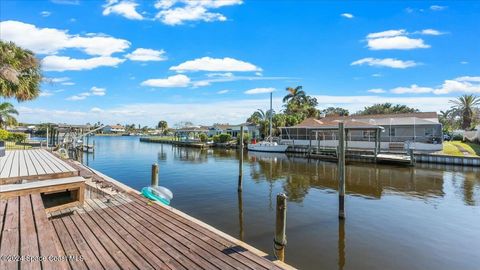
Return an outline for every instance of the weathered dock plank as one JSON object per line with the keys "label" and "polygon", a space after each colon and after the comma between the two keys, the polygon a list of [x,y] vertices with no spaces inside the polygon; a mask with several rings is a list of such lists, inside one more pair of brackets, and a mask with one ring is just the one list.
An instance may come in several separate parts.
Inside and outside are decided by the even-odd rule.
{"label": "weathered dock plank", "polygon": [[[1,236],[0,250],[2,255],[13,256],[20,254],[19,243],[20,243],[19,234],[19,198],[15,197],[8,200],[6,209],[6,213],[4,219],[4,223]],[[19,269],[19,262],[14,260],[8,260],[0,260],[0,269],[10,270],[11,269]]]}
{"label": "weathered dock plank", "polygon": [[11,184],[19,182],[22,180],[38,180],[62,178],[76,176],[78,176],[78,171],[64,161],[60,159],[44,149],[32,149],[28,150],[16,150],[8,151],[5,157],[0,158],[0,164],[1,168],[0,175],[0,184]]}
{"label": "weathered dock plank", "polygon": [[[39,256],[39,248],[37,239],[33,213],[32,208],[31,200],[29,195],[25,195],[20,197],[20,239],[21,247],[20,254],[28,254],[33,257]],[[34,260],[30,261],[26,260],[20,262],[21,269],[41,269],[40,261]]]}

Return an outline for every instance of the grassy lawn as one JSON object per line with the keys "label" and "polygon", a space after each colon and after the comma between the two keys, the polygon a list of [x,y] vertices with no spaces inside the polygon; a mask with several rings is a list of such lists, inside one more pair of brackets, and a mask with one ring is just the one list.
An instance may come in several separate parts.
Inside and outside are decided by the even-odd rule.
{"label": "grassy lawn", "polygon": [[460,141],[452,141],[451,143],[454,145],[458,145],[462,147],[470,153],[471,155],[476,156],[480,156],[480,145],[472,143],[466,142],[465,143]]}
{"label": "grassy lawn", "polygon": [[150,137],[146,137],[153,141],[169,141],[176,140],[178,139],[173,136],[148,136]]}
{"label": "grassy lawn", "polygon": [[480,145],[475,144],[466,142],[465,143],[460,141],[445,141],[443,144],[443,154],[450,155],[459,156],[463,156],[463,154],[456,146],[456,145],[461,147],[463,148],[473,156],[480,156]]}

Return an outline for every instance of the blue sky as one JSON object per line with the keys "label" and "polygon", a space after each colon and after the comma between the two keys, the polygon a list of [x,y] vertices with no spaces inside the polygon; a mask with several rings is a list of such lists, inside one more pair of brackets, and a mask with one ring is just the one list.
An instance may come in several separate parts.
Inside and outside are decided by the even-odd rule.
{"label": "blue sky", "polygon": [[83,123],[92,122],[153,125],[163,118],[172,124],[182,121],[191,121],[197,124],[226,123],[240,123],[257,108],[268,108],[268,91],[274,91],[274,106],[279,111],[285,87],[302,85],[307,93],[318,97],[320,109],[329,106],[342,106],[353,112],[373,103],[385,102],[402,103],[427,111],[439,111],[449,107],[448,100],[464,93],[480,93],[480,2],[472,1],[377,1],[347,3],[332,1],[273,1],[208,0],[204,1],[166,0],[154,1],[124,0],[102,1],[61,0],[43,1],[8,1],[0,1],[1,14],[0,37],[35,51],[42,62],[46,82],[42,84],[43,95],[34,101],[15,104],[20,112],[19,120],[27,122],[56,122]]}

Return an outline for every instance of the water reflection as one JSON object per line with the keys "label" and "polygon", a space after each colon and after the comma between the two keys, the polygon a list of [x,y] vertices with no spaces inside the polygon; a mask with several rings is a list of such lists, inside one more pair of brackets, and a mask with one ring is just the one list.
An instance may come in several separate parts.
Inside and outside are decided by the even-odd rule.
{"label": "water reflection", "polygon": [[237,192],[238,196],[238,210],[239,228],[239,239],[243,241],[244,241],[244,229],[243,210],[243,197],[242,192]]}
{"label": "water reflection", "polygon": [[346,257],[345,251],[346,247],[345,225],[345,219],[339,219],[338,228],[338,268],[339,270],[343,270],[345,265]]}
{"label": "water reflection", "polygon": [[199,164],[207,162],[208,160],[208,150],[204,149],[198,149],[182,147],[173,147],[172,150],[174,159],[180,161]]}
{"label": "water reflection", "polygon": [[[400,167],[371,164],[351,163],[346,166],[346,185],[348,194],[374,199],[380,199],[383,194],[394,193],[403,196],[422,198],[432,198],[444,196],[443,185],[444,172],[418,167]],[[251,177],[256,181],[283,181],[283,188],[290,201],[301,202],[312,188],[334,191],[337,190],[337,175],[336,164],[317,160],[309,160],[304,158],[273,155],[269,157],[265,154],[249,153],[249,158],[252,166]],[[465,195],[466,200],[472,201],[473,193],[473,180],[471,181],[461,181],[465,183],[464,189],[471,192]],[[478,172],[471,172],[471,180],[478,176]]]}

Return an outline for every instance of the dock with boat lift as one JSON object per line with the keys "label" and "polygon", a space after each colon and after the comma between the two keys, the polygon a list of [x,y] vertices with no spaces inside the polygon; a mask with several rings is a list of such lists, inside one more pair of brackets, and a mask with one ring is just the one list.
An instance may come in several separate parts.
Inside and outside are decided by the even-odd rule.
{"label": "dock with boat lift", "polygon": [[[20,261],[0,259],[0,269],[244,269],[294,269],[289,265],[273,260],[265,253],[210,226],[173,208],[144,198],[135,190],[111,178],[72,160],[63,160],[48,151],[37,153],[38,150],[23,150],[23,153],[6,153],[10,158],[1,157],[0,163],[6,168],[7,160],[10,164],[9,175],[5,173],[0,179],[11,190],[13,185],[27,185],[33,183],[40,186],[44,183],[59,181],[68,177],[59,178],[60,166],[74,174],[76,178],[83,178],[85,187],[84,202],[65,208],[54,208],[51,203],[65,203],[62,199],[53,197],[53,201],[47,201],[56,194],[52,189],[47,192],[34,189],[0,200],[0,254],[14,258],[46,258],[39,260]],[[23,171],[19,167],[25,166],[27,173],[10,174],[13,171]],[[43,163],[37,159],[41,153]],[[44,165],[51,169],[46,173]],[[0,184],[0,195],[4,192]],[[62,193],[66,190],[55,190]]]}

